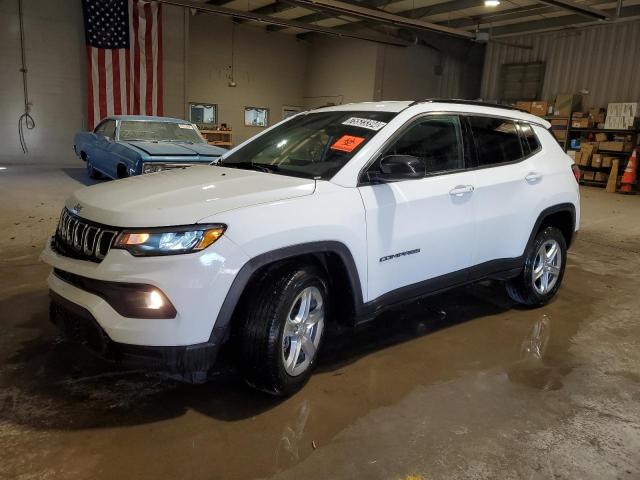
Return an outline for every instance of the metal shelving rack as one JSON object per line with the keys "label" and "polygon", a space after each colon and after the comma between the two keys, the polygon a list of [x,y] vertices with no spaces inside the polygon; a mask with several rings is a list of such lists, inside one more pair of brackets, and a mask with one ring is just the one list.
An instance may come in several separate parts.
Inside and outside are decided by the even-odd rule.
{"label": "metal shelving rack", "polygon": [[[569,148],[571,142],[572,134],[579,134],[600,133],[611,134],[632,135],[631,149],[628,151],[616,151],[602,150],[598,149],[598,153],[606,154],[608,156],[621,156],[618,172],[620,177],[624,171],[627,162],[633,150],[637,146],[638,136],[640,129],[630,129],[626,130],[618,129],[579,128],[572,128],[569,126],[567,130],[567,139],[564,145],[565,151],[571,150],[578,151],[580,149],[573,149]],[[596,167],[589,165],[579,165],[580,170],[603,171],[610,171],[612,167]],[[593,186],[605,187],[608,181],[585,180],[581,180],[581,184]]]}

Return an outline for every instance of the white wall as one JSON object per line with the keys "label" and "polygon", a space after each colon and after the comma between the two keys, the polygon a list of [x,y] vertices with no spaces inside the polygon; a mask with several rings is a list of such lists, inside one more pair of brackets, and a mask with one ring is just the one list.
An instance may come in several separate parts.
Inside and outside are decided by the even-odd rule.
{"label": "white wall", "polygon": [[0,139],[0,162],[48,162],[65,163],[73,159],[72,146],[72,134],[82,127],[85,115],[84,33],[80,3],[67,0],[33,0],[23,2],[29,92],[36,129],[24,131],[30,155],[23,155],[19,144],[17,128],[18,117],[24,110],[22,84],[17,4],[16,0],[0,0]]}
{"label": "white wall", "polygon": [[468,51],[465,59],[441,53],[424,45],[415,45],[408,47],[399,47],[379,44],[353,39],[338,38],[314,35],[310,42],[305,93],[305,105],[315,107],[332,103],[345,103],[361,101],[396,100],[419,100],[429,98],[476,98],[479,94],[482,51]]}
{"label": "white wall", "polygon": [[312,37],[310,43],[304,94],[306,107],[313,107],[325,105],[330,103],[337,104],[373,100],[376,77],[376,72],[378,45],[370,42],[360,40],[330,37],[317,35]]}
{"label": "white wall", "polygon": [[[213,103],[218,105],[219,123],[226,123],[233,129],[234,143],[238,143],[260,132],[260,127],[244,127],[244,106],[268,107],[270,125],[282,119],[282,106],[302,106],[305,75],[307,60],[307,44],[291,36],[279,33],[268,33],[263,29],[249,25],[234,25],[231,19],[209,15],[197,15],[191,17],[189,26],[188,101]],[[237,87],[229,87],[232,33],[234,27],[234,77]]]}

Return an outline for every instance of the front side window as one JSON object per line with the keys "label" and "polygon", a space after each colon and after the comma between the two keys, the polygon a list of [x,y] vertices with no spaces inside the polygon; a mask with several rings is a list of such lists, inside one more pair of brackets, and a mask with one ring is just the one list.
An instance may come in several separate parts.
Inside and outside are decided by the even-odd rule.
{"label": "front side window", "polygon": [[235,151],[223,159],[219,165],[227,167],[258,170],[286,175],[309,178],[328,179],[334,175],[384,127],[396,114],[391,112],[371,111],[333,111],[302,114],[285,122],[251,141],[243,147]]}
{"label": "front side window", "polygon": [[116,122],[113,120],[106,120],[95,128],[95,133],[102,135],[109,139],[113,140],[115,138]]}
{"label": "front side window", "polygon": [[479,166],[495,165],[517,161],[523,157],[523,152],[515,122],[506,119],[470,116],[469,121],[475,139]]}
{"label": "front side window", "polygon": [[188,143],[196,144],[206,142],[195,126],[187,122],[183,123],[151,121],[121,121],[119,136],[120,140],[129,141],[146,141]]}
{"label": "front side window", "polygon": [[446,116],[434,115],[418,120],[412,125],[389,147],[385,150],[380,159],[392,155],[406,155],[420,158],[425,165],[427,174],[432,174],[455,170],[464,169],[464,161],[460,121],[457,116]]}

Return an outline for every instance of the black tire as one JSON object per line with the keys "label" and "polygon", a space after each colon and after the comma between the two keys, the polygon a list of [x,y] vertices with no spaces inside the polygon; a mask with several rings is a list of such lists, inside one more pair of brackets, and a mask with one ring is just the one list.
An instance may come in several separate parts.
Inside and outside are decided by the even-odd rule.
{"label": "black tire", "polygon": [[[249,385],[272,395],[283,396],[289,395],[300,389],[308,380],[315,366],[321,346],[323,334],[327,325],[327,313],[329,309],[329,293],[326,280],[321,270],[313,265],[288,264],[272,270],[262,277],[248,297],[250,304],[246,307],[240,341],[241,345],[240,367],[245,380]],[[322,296],[323,322],[314,354],[304,372],[291,376],[285,367],[283,336],[287,319],[299,295],[310,287],[316,287]]]}
{"label": "black tire", "polygon": [[102,175],[98,171],[94,169],[92,163],[88,160],[86,160],[86,167],[88,176],[92,179],[98,179],[102,178]]}
{"label": "black tire", "polygon": [[[547,304],[553,297],[561,285],[563,278],[566,264],[567,254],[566,242],[563,235],[560,230],[554,227],[547,227],[538,232],[533,243],[526,253],[525,264],[521,273],[516,277],[506,282],[506,290],[510,298],[514,301],[522,305],[530,307],[538,307]],[[535,287],[533,278],[536,259],[538,253],[542,246],[549,241],[556,241],[559,247],[559,253],[561,261],[557,278],[553,287],[544,293],[540,293]]]}

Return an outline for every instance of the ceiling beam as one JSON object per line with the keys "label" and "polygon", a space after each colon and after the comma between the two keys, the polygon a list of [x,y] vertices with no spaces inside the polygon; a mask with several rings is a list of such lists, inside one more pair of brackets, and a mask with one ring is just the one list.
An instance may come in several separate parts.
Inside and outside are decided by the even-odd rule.
{"label": "ceiling beam", "polygon": [[[546,5],[534,4],[531,5],[493,12],[485,15],[480,15],[452,20],[446,22],[447,25],[456,28],[466,28],[481,25],[485,25],[497,22],[516,20],[538,15],[542,16],[548,14],[558,12],[559,8]],[[613,0],[598,0],[596,3],[592,3],[591,6],[596,6],[611,3]]]}
{"label": "ceiling beam", "polygon": [[577,3],[572,0],[538,0],[539,2],[566,10],[580,15],[599,20],[607,20],[609,17],[603,11],[584,4]]}
{"label": "ceiling beam", "polygon": [[[323,20],[329,18],[339,18],[327,13],[320,12],[317,12],[296,18],[296,21],[307,23],[312,23]],[[267,31],[278,31],[283,29],[284,27],[272,25],[267,27]]]}
{"label": "ceiling beam", "polygon": [[393,25],[397,27],[402,27],[420,30],[432,31],[443,34],[470,39],[474,39],[474,34],[465,30],[455,29],[449,27],[389,13],[375,9],[362,7],[335,0],[291,0],[295,3],[301,6],[311,8],[316,8],[346,16],[359,18]]}
{"label": "ceiling beam", "polygon": [[288,28],[296,28],[339,37],[355,38],[372,42],[397,46],[408,46],[409,42],[387,35],[371,35],[364,33],[352,32],[344,30],[339,30],[307,24],[293,20],[288,20],[252,12],[242,11],[214,5],[199,3],[192,0],[157,0],[161,3],[192,9],[203,12],[208,13],[264,23],[284,26]]}
{"label": "ceiling beam", "polygon": [[[536,32],[536,31],[555,30],[576,26],[582,26],[604,24],[600,21],[590,21],[585,19],[583,15],[574,14],[534,21],[530,21],[502,26],[491,29],[491,38],[497,38]],[[621,8],[621,14],[620,18],[640,16],[640,4]],[[611,16],[617,11],[615,9],[603,9],[602,11]],[[608,23],[616,23],[616,20]]]}

